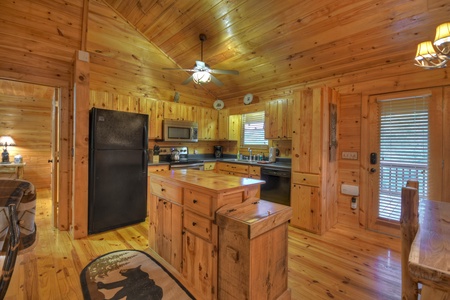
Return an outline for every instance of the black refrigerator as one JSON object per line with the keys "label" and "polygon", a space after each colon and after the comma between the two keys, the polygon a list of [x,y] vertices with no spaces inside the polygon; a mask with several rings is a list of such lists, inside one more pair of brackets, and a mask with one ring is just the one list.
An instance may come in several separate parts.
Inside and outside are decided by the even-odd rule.
{"label": "black refrigerator", "polygon": [[89,234],[97,233],[124,226],[145,221],[147,208],[147,182],[148,156],[147,152],[148,144],[148,115],[142,114],[92,108],[90,112],[89,159],[88,230]]}

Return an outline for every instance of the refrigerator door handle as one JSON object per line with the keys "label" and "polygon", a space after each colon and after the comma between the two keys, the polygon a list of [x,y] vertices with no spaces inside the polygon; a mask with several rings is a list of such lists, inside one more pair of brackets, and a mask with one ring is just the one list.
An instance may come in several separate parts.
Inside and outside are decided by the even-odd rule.
{"label": "refrigerator door handle", "polygon": [[148,166],[148,150],[146,149],[144,149],[143,154],[143,158],[142,171],[144,174],[147,170]]}

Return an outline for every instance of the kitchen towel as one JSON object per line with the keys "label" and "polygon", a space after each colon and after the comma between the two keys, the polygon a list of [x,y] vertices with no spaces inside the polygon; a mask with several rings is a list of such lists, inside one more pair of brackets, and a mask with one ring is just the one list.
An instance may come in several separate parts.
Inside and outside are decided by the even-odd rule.
{"label": "kitchen towel", "polygon": [[105,254],[97,258],[87,265],[82,271],[80,275],[80,280],[83,292],[84,299],[90,299],[94,300],[101,299],[126,299],[141,300],[148,299],[150,300],[171,299],[181,300],[186,299],[195,299],[178,280],[153,258],[148,254],[142,251],[134,250],[120,250]]}

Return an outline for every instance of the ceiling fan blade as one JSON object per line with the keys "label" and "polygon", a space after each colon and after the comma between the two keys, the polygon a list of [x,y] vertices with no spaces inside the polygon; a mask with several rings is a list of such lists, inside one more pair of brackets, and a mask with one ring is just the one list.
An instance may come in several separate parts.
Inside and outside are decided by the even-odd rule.
{"label": "ceiling fan blade", "polygon": [[223,83],[211,74],[211,82],[212,82],[218,86],[223,86]]}
{"label": "ceiling fan blade", "polygon": [[182,85],[185,85],[191,82],[192,80],[193,82],[193,76],[192,75],[184,81],[183,80]]}
{"label": "ceiling fan blade", "polygon": [[188,71],[193,72],[198,71],[194,69],[190,69],[176,68],[161,68],[164,70],[171,70],[184,71]]}
{"label": "ceiling fan blade", "polygon": [[239,75],[239,71],[235,70],[224,70],[214,69],[210,69],[210,73],[219,74],[224,74],[235,75]]}

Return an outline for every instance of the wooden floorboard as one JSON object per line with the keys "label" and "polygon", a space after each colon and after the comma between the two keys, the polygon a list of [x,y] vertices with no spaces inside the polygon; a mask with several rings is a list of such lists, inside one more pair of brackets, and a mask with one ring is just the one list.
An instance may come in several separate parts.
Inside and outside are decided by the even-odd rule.
{"label": "wooden floorboard", "polygon": [[[374,299],[400,299],[401,290],[400,261],[400,239],[364,230],[352,229],[339,225],[320,236],[290,227],[288,247],[289,263],[289,285],[293,299],[355,299],[359,300]],[[90,261],[100,255],[114,250],[129,249],[148,250],[147,235],[148,222],[119,229],[77,240],[71,240],[69,232],[61,232],[51,226],[51,205],[49,190],[38,190],[36,221],[38,232],[38,239],[33,248],[19,255],[13,277],[5,299],[83,299],[79,279],[79,273]]]}

